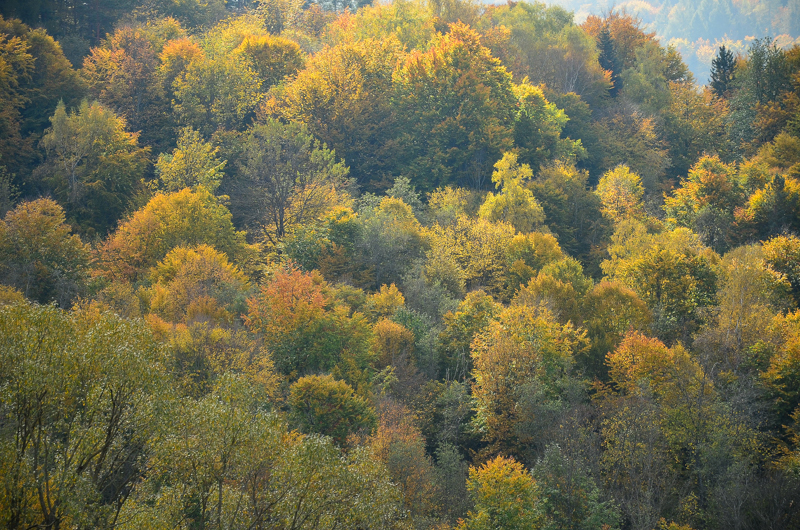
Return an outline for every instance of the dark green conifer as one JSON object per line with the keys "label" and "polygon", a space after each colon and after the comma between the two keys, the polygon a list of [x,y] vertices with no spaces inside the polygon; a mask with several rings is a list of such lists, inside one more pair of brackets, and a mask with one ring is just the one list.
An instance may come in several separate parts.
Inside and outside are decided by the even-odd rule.
{"label": "dark green conifer", "polygon": [[731,88],[735,72],[735,60],[732,52],[722,45],[719,49],[716,57],[712,60],[710,85],[718,97],[726,97],[726,94]]}
{"label": "dark green conifer", "polygon": [[616,50],[615,44],[610,32],[607,24],[605,24],[599,34],[597,44],[599,52],[598,62],[603,69],[609,71],[611,75],[612,86],[608,93],[615,98],[622,86],[622,81],[620,76],[622,68]]}

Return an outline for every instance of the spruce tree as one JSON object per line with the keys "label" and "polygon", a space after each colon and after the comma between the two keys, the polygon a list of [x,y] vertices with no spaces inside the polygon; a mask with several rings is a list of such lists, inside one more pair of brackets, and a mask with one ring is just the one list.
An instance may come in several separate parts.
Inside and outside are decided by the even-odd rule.
{"label": "spruce tree", "polygon": [[711,75],[710,84],[717,96],[724,97],[728,90],[731,88],[734,76],[735,62],[734,57],[732,52],[722,45],[719,49],[716,57],[712,60],[711,69]]}
{"label": "spruce tree", "polygon": [[615,98],[622,86],[622,81],[620,76],[621,70],[620,62],[616,52],[614,40],[609,30],[608,24],[605,23],[598,36],[598,42],[597,42],[599,53],[598,61],[600,66],[611,73],[611,78],[612,86],[608,93]]}

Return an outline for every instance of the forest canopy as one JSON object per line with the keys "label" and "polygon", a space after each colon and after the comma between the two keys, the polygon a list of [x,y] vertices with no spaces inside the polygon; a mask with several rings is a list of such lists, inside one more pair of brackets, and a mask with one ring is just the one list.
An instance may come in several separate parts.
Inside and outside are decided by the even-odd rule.
{"label": "forest canopy", "polygon": [[[751,40],[712,46],[708,78],[693,75],[680,46],[666,44],[630,9],[586,17],[543,3],[513,2],[489,7],[470,0],[327,1],[263,0],[43,1],[0,4],[0,526],[7,528],[534,529],[682,530],[800,528],[800,95],[800,47],[770,31],[794,21],[794,6],[768,2],[779,18],[738,21],[731,38]],[[686,17],[707,8],[673,3],[667,21],[695,39]]]}

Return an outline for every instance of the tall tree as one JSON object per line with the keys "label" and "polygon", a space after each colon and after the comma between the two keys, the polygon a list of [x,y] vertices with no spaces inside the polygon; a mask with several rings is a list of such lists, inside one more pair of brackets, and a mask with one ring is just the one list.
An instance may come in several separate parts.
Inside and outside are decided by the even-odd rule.
{"label": "tall tree", "polygon": [[390,480],[387,470],[367,449],[357,447],[343,455],[329,437],[288,432],[280,417],[266,410],[260,388],[232,372],[220,377],[211,393],[198,400],[184,399],[177,402],[165,437],[153,453],[153,471],[133,490],[131,503],[119,518],[119,528],[168,528],[185,526],[193,528],[277,528],[318,530],[335,528],[404,529],[405,514],[401,506],[401,492]]}
{"label": "tall tree", "polygon": [[70,302],[85,286],[89,259],[89,250],[76,235],[71,234],[70,227],[66,224],[63,209],[51,199],[39,199],[35,201],[22,203],[8,213],[0,223],[0,274],[3,278],[2,283],[16,287],[27,297],[41,303],[58,302],[62,307],[68,306]]}
{"label": "tall tree", "polygon": [[770,37],[753,40],[748,50],[747,58],[737,63],[734,95],[730,98],[731,110],[730,136],[733,141],[735,154],[741,157],[754,155],[761,145],[770,141],[780,131],[788,116],[786,115],[776,120],[771,114],[784,115],[782,109],[784,96],[792,90],[792,73],[786,52]]}
{"label": "tall tree", "polygon": [[775,41],[769,37],[754,40],[748,51],[747,61],[742,65],[741,72],[737,72],[739,79],[739,84],[756,103],[764,104],[770,101],[776,101],[784,90],[788,90],[791,85],[791,74],[785,51],[779,47]]}
{"label": "tall tree", "polygon": [[273,278],[262,286],[260,292],[248,300],[249,311],[245,321],[249,328],[263,336],[264,344],[273,356],[276,368],[291,380],[303,375],[329,372],[357,389],[362,385],[369,385],[363,378],[369,359],[369,332],[367,320],[359,312],[352,315],[343,307],[335,307],[328,286],[317,272],[304,274],[290,263],[274,273]]}
{"label": "tall tree", "polygon": [[267,35],[247,36],[235,52],[244,54],[248,59],[252,68],[258,75],[262,82],[262,86],[266,89],[276,84],[286,77],[296,74],[303,66],[305,59],[300,47],[296,42],[285,38]]}
{"label": "tall tree", "polygon": [[170,96],[158,74],[160,56],[166,43],[176,39],[185,38],[185,32],[174,19],[163,19],[134,25],[128,24],[120,26],[84,59],[82,73],[92,96],[125,117],[132,130],[141,132],[143,143],[162,150],[173,141],[169,134],[174,123],[170,107]]}
{"label": "tall tree", "polygon": [[20,88],[21,83],[30,76],[33,69],[34,59],[28,51],[28,46],[21,38],[9,35],[5,30],[0,35],[0,155],[11,159],[11,163],[16,162],[15,158],[21,152],[30,151],[30,146],[23,141],[20,131],[20,119],[21,111],[27,101],[24,93]]}
{"label": "tall tree", "polygon": [[[21,174],[20,170],[33,162],[37,157],[33,148],[47,126],[59,100],[63,100],[69,105],[78,105],[85,87],[80,77],[62,52],[61,45],[42,29],[33,29],[17,20],[4,20],[0,15],[0,71],[0,153],[11,172]],[[18,182],[21,187],[26,188],[26,183]]]}
{"label": "tall tree", "polygon": [[480,216],[491,221],[501,220],[510,223],[517,230],[523,233],[530,232],[544,221],[544,212],[541,206],[531,192],[525,185],[533,175],[531,167],[526,164],[518,164],[516,153],[505,153],[502,159],[496,163],[492,179],[499,191],[497,195],[489,193],[479,212]]}
{"label": "tall tree", "polygon": [[735,76],[735,60],[732,52],[723,45],[718,50],[717,55],[712,59],[710,84],[716,95],[721,98],[726,97],[728,92],[732,87],[732,83]]}
{"label": "tall tree", "polygon": [[575,160],[585,157],[585,152],[579,140],[575,141],[568,138],[561,138],[562,130],[570,118],[563,111],[547,100],[541,87],[536,87],[525,81],[514,87],[514,92],[518,100],[513,130],[515,146],[519,149],[520,161],[529,164],[533,169],[553,160]]}
{"label": "tall tree", "polygon": [[126,120],[97,102],[90,104],[85,99],[76,111],[68,113],[64,104],[60,102],[51,120],[52,125],[41,140],[47,155],[46,162],[37,170],[45,182],[50,185],[55,195],[65,207],[68,218],[80,226],[85,232],[103,235],[114,226],[130,205],[148,165],[148,149],[139,147],[138,134],[126,132]]}
{"label": "tall tree", "polygon": [[306,127],[297,123],[284,124],[272,119],[251,128],[244,142],[244,160],[240,166],[240,176],[231,192],[233,206],[243,217],[244,224],[256,230],[261,230],[261,234],[269,244],[275,245],[281,241],[290,227],[313,220],[336,204],[336,192],[342,193],[349,170],[343,162],[336,162],[335,154],[310,135]]}
{"label": "tall tree", "polygon": [[622,10],[610,12],[602,18],[591,14],[582,25],[583,29],[598,41],[600,33],[604,27],[608,29],[614,44],[614,48],[621,69],[633,67],[636,61],[636,49],[649,42],[658,43],[655,32],[646,33],[642,28],[643,24],[641,19]]}
{"label": "tall tree", "polygon": [[349,163],[352,175],[360,185],[386,189],[397,153],[393,137],[396,126],[391,101],[392,73],[402,49],[396,38],[390,37],[380,41],[370,38],[359,40],[348,39],[336,46],[325,48],[310,58],[306,66],[262,107],[262,113],[289,121],[304,123],[310,132],[333,149]]}
{"label": "tall tree", "polygon": [[74,65],[78,64],[91,45],[97,45],[106,34],[112,31],[115,24],[122,16],[131,12],[141,2],[137,0],[9,0],[0,4],[0,11],[4,16],[19,18],[22,22],[31,26],[41,27],[58,40],[68,44],[69,49],[65,49],[66,55]]}
{"label": "tall tree", "polygon": [[387,197],[374,209],[363,213],[363,222],[359,242],[360,249],[366,260],[373,268],[377,286],[383,284],[400,283],[401,278],[413,261],[421,256],[427,245],[423,228],[414,215],[412,209],[400,199]]}
{"label": "tall tree", "polygon": [[526,427],[530,425],[533,415],[539,416],[545,408],[556,409],[566,398],[572,384],[571,380],[575,354],[581,352],[588,344],[584,332],[576,330],[572,323],[560,325],[546,307],[515,304],[506,309],[472,341],[473,371],[473,396],[477,413],[476,423],[491,448],[486,451],[529,456],[530,445],[541,441],[542,433]]}
{"label": "tall tree", "polygon": [[493,165],[513,144],[513,124],[517,111],[517,99],[514,93],[510,74],[481,42],[478,34],[465,24],[451,24],[449,32],[436,38],[428,52],[413,52],[395,72],[395,97],[399,126],[401,154],[398,170],[422,188],[430,189],[453,182],[479,189],[485,185]]}
{"label": "tall tree", "polygon": [[600,180],[597,187],[596,192],[602,203],[602,214],[616,223],[629,218],[641,218],[644,214],[642,201],[644,192],[640,177],[625,165],[620,165],[615,168],[606,172]]}
{"label": "tall tree", "polygon": [[717,269],[718,255],[702,245],[700,237],[683,227],[657,234],[649,234],[645,224],[633,219],[629,219],[618,223],[609,248],[610,259],[600,264],[609,279],[618,280],[637,293],[653,313],[653,331],[664,341],[687,340],[707,314],[704,308],[714,305],[717,288]]}
{"label": "tall tree", "polygon": [[556,162],[541,169],[530,185],[531,191],[543,207],[547,226],[558,239],[560,245],[566,253],[576,257],[585,263],[596,260],[595,250],[610,230],[607,221],[602,218],[601,211],[602,202],[591,190],[588,185],[589,175],[586,171],[579,170],[570,163]]}
{"label": "tall tree", "polygon": [[532,84],[538,86],[545,84],[549,89],[564,93],[575,93],[585,100],[594,103],[598,96],[605,95],[608,83],[604,73],[597,62],[597,50],[593,35],[574,24],[572,13],[557,5],[547,6],[542,3],[519,2],[515,4],[500,4],[488,7],[483,19],[490,19],[493,27],[484,33],[484,41],[513,73],[517,81],[527,76]]}
{"label": "tall tree", "polygon": [[676,225],[689,227],[700,236],[704,243],[719,251],[725,251],[738,235],[735,230],[734,211],[745,206],[745,198],[734,168],[725,164],[717,157],[704,156],[691,168],[687,176],[670,196],[665,196],[664,208],[669,222]]}
{"label": "tall tree", "polygon": [[183,75],[177,77],[173,85],[175,89],[174,110],[183,124],[193,126],[209,137],[218,129],[243,130],[254,116],[254,112],[263,95],[261,91],[261,80],[242,55],[235,54],[228,56],[208,58],[198,57],[189,64]]}
{"label": "tall tree", "polygon": [[608,93],[613,97],[616,97],[622,87],[622,80],[620,75],[622,70],[622,66],[618,57],[614,40],[606,23],[601,29],[597,38],[597,46],[599,50],[598,62],[603,69],[609,72],[612,85]]}

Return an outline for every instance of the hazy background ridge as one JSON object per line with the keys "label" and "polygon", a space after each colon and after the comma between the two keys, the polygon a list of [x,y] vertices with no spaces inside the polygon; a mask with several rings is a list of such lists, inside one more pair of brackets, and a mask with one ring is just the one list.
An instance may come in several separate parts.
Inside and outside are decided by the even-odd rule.
{"label": "hazy background ridge", "polygon": [[695,75],[698,83],[705,84],[708,80],[711,61],[720,45],[724,44],[736,53],[745,54],[750,42],[755,38],[767,36],[775,38],[779,46],[788,47],[796,43],[800,45],[800,0],[627,0],[620,2],[603,0],[588,3],[580,0],[549,0],[546,4],[561,6],[575,13],[575,22],[581,24],[589,15],[600,15],[612,10],[624,10],[639,17],[647,30],[654,32],[665,45],[672,45],[680,51],[685,61]]}

